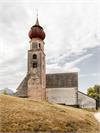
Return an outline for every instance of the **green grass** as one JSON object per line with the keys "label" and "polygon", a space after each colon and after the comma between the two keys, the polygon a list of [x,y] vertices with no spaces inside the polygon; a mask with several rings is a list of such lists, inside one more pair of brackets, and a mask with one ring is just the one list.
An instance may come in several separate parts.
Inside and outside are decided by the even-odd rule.
{"label": "green grass", "polygon": [[60,105],[55,104],[51,104],[47,102],[41,102],[35,101],[28,99],[24,99],[10,96],[4,95],[0,95],[0,132],[18,132],[29,131],[27,132],[41,131],[46,132],[44,131],[63,132],[69,132],[88,133],[96,133],[98,130],[98,124],[93,115],[93,113],[83,110],[74,108],[72,107],[67,107]]}

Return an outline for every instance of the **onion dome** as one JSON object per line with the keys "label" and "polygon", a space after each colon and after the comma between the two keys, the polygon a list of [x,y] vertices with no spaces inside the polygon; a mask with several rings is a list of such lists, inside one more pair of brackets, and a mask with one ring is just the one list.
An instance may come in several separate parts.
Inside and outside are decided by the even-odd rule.
{"label": "onion dome", "polygon": [[32,26],[29,32],[29,34],[28,34],[30,39],[35,38],[39,38],[43,40],[45,39],[45,31],[44,33],[43,29],[39,24],[38,18],[37,17],[36,24],[33,26]]}

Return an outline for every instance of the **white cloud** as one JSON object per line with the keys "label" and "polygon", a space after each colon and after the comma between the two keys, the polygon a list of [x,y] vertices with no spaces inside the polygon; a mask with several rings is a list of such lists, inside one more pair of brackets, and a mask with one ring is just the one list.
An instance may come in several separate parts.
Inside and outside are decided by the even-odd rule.
{"label": "white cloud", "polygon": [[76,65],[83,61],[84,60],[85,60],[91,57],[92,56],[94,55],[90,54],[87,54],[89,55],[85,55],[79,58],[80,59],[73,60],[75,61],[65,63],[65,65],[63,66],[59,66],[57,62],[54,64],[47,65],[47,73],[57,73],[61,72],[59,73],[66,72],[72,72],[70,71],[75,72],[75,71],[78,72],[81,70],[77,67],[76,66]]}
{"label": "white cloud", "polygon": [[89,55],[83,55],[85,56],[81,57],[80,58],[75,60],[75,61],[64,64],[66,65],[64,66],[68,68],[73,66],[88,58],[94,55],[90,54],[87,54]]}
{"label": "white cloud", "polygon": [[80,78],[91,77],[99,77],[100,75],[100,73],[92,73],[88,74],[80,74],[79,76]]}

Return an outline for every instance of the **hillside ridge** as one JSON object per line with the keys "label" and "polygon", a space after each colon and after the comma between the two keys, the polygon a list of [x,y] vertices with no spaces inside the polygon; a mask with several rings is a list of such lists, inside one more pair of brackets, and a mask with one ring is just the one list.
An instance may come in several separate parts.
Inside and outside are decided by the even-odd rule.
{"label": "hillside ridge", "polygon": [[98,128],[98,123],[94,117],[92,113],[87,111],[71,107],[55,104],[53,104],[46,102],[32,101],[34,100],[28,99],[18,98],[16,97],[4,95],[0,95],[0,119],[1,117],[0,126],[0,132],[21,132],[25,131],[30,133],[31,132],[37,131],[48,132],[70,132],[87,133],[85,132],[97,133],[99,129]]}

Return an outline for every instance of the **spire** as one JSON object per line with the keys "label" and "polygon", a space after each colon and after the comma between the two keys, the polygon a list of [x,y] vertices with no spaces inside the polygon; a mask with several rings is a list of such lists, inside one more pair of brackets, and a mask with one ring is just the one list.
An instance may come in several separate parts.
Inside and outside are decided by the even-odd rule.
{"label": "spire", "polygon": [[37,10],[37,14],[36,25],[39,25],[38,14],[38,8]]}
{"label": "spire", "polygon": [[39,22],[38,17],[37,15],[36,24],[37,25],[39,25]]}

